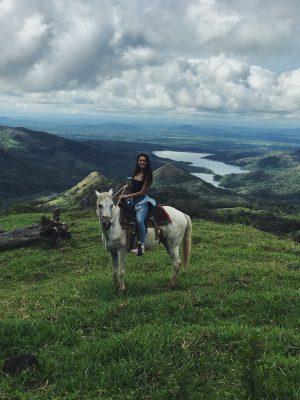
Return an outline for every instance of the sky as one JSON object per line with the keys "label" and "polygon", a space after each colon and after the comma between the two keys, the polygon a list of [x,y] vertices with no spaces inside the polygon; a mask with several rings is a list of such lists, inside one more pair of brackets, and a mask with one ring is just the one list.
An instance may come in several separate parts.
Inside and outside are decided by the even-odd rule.
{"label": "sky", "polygon": [[1,116],[26,113],[68,115],[110,115],[155,118],[178,118],[198,120],[262,121],[297,124],[300,120],[300,0],[188,0],[0,0],[0,112]]}

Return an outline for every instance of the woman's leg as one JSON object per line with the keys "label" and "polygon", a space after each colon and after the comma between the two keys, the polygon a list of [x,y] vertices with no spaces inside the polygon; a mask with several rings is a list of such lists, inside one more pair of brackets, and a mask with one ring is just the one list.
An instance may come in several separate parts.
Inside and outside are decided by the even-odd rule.
{"label": "woman's leg", "polygon": [[145,243],[146,235],[145,219],[148,211],[148,203],[144,203],[141,208],[136,211],[136,216],[138,229],[141,243]]}

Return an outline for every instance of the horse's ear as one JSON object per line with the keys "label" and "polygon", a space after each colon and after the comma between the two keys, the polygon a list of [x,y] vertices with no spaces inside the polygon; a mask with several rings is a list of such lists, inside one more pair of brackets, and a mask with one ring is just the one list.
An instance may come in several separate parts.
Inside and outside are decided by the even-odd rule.
{"label": "horse's ear", "polygon": [[113,189],[110,189],[108,193],[110,197],[113,195]]}
{"label": "horse's ear", "polygon": [[101,194],[96,190],[95,189],[95,193],[98,198],[99,198]]}

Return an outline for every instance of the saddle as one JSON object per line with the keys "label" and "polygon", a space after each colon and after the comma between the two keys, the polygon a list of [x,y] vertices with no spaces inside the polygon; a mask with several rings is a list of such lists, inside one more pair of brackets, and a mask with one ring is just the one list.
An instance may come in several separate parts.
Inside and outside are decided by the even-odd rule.
{"label": "saddle", "polygon": [[[138,232],[136,226],[136,212],[133,205],[126,204],[126,201],[121,201],[119,205],[121,210],[120,218],[120,222],[123,229],[126,229],[127,235],[126,241],[128,250],[133,248],[137,240]],[[161,226],[168,224],[172,222],[168,214],[162,206],[158,205],[154,206],[149,203],[148,211],[147,215],[145,219],[145,224],[146,228],[154,228],[155,232],[155,239],[163,243],[163,238],[162,233],[160,229]]]}

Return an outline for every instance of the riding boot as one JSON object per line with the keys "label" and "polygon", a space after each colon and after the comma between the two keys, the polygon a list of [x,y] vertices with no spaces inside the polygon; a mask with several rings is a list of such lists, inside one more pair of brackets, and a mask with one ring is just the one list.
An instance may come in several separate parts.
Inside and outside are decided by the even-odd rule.
{"label": "riding boot", "polygon": [[131,252],[139,256],[142,256],[140,255],[144,254],[145,250],[145,246],[144,243],[138,242],[137,247],[136,249],[131,250]]}

